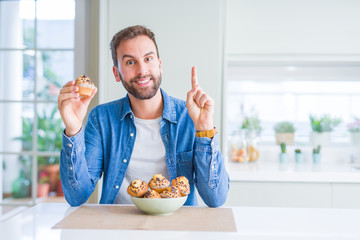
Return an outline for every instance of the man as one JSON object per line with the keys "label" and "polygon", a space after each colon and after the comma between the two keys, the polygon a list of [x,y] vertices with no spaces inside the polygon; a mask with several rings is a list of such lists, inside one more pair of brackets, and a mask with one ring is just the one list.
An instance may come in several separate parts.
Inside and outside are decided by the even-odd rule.
{"label": "man", "polygon": [[223,157],[219,149],[218,138],[213,122],[214,102],[212,98],[202,91],[198,84],[195,66],[193,67],[191,80],[192,88],[188,93],[186,102],[169,96],[160,88],[162,77],[162,66],[154,34],[148,29],[142,26],[133,26],[124,29],[114,35],[110,45],[114,64],[113,71],[116,81],[122,83],[128,93],[126,97],[115,101],[97,106],[89,114],[85,130],[82,127],[82,122],[86,114],[89,103],[97,91],[96,87],[90,97],[80,99],[74,81],[69,82],[61,89],[58,101],[58,106],[66,128],[63,135],[63,147],[61,151],[60,166],[60,175],[66,200],[74,207],[85,203],[95,188],[97,182],[103,173],[103,185],[100,203],[131,203],[130,197],[126,192],[127,187],[132,180],[140,179],[148,182],[154,174],[160,173],[171,181],[178,176],[184,176],[188,178],[191,190],[185,205],[197,205],[195,186],[203,200],[209,207],[217,207],[222,205],[226,200],[229,184],[229,179],[224,164]]}

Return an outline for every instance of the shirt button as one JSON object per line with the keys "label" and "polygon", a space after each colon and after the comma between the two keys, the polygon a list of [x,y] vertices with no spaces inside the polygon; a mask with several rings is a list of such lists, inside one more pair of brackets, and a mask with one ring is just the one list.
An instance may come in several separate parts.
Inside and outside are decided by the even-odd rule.
{"label": "shirt button", "polygon": [[73,168],[71,167],[68,168],[71,170],[73,170]]}
{"label": "shirt button", "polygon": [[132,118],[132,115],[130,115],[130,118]]}
{"label": "shirt button", "polygon": [[127,163],[127,159],[123,159],[123,162],[126,163]]}
{"label": "shirt button", "polygon": [[68,147],[72,147],[72,144],[68,143],[70,144],[67,144]]}
{"label": "shirt button", "polygon": [[133,137],[134,135],[134,133],[130,133],[130,136]]}
{"label": "shirt button", "polygon": [[119,185],[116,185],[115,188],[118,189],[119,189]]}
{"label": "shirt button", "polygon": [[216,168],[215,167],[215,165],[212,165],[212,169]]}

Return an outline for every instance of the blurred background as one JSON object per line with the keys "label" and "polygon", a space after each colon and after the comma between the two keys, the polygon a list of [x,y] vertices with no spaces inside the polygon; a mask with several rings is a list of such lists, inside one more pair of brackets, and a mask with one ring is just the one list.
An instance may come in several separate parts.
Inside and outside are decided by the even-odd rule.
{"label": "blurred background", "polygon": [[[82,74],[89,76],[100,89],[90,107],[123,97],[126,93],[121,84],[114,81],[109,43],[115,33],[125,27],[137,24],[145,25],[155,32],[164,71],[162,87],[168,94],[185,100],[187,91],[191,89],[191,66],[198,66],[199,85],[215,99],[215,124],[219,131],[222,149],[233,187],[227,204],[261,206],[338,207],[360,207],[360,178],[356,177],[360,154],[360,14],[360,2],[355,0],[292,0],[202,0],[194,1],[136,0],[131,2],[120,0],[32,0],[10,1],[0,1],[0,202],[2,206],[33,205],[40,201],[64,201],[58,173],[63,124],[57,109],[57,96],[62,85]],[[281,142],[285,144],[289,166],[280,165]],[[322,165],[314,165],[313,154],[320,145]],[[90,200],[96,202],[99,197],[100,185]],[[301,165],[297,164],[296,153],[303,153]],[[322,177],[319,183],[319,175],[310,175],[319,171]]]}

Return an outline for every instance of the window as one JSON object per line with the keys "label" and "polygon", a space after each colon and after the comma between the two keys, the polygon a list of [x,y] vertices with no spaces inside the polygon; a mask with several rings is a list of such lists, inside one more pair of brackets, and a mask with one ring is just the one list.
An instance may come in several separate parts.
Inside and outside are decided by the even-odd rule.
{"label": "window", "polygon": [[[341,118],[341,122],[333,131],[331,135],[331,145],[342,146],[350,146],[351,140],[347,125],[356,118],[360,118],[360,64],[353,62],[320,61],[286,62],[263,62],[229,61],[227,71],[227,83],[226,116],[227,135],[230,139],[233,132],[239,129],[245,116],[249,117],[254,116],[259,118],[262,128],[260,137],[262,145],[275,145],[275,138],[274,125],[279,122],[288,121],[294,123],[295,130],[295,146],[310,146],[309,134],[312,130],[309,115],[321,116],[327,114],[334,118]],[[278,153],[281,148],[276,147]]]}
{"label": "window", "polygon": [[50,167],[58,168],[59,157],[61,145],[61,135],[63,128],[63,124],[57,109],[57,96],[61,87],[74,76],[74,49],[75,27],[75,0],[22,0],[20,1],[0,1],[0,130],[1,134],[0,143],[0,177],[0,200],[4,203],[35,203],[38,193],[38,183],[46,182],[51,179],[50,195],[57,195],[56,190],[61,190],[56,186],[57,174],[53,175],[49,172]]}

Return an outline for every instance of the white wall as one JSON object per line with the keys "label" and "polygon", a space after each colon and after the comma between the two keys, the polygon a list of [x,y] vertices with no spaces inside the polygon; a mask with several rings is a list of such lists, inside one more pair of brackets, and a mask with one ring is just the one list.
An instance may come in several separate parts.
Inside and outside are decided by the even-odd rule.
{"label": "white wall", "polygon": [[233,54],[347,54],[360,54],[360,13],[360,1],[353,0],[272,0],[228,0],[228,53]]}

